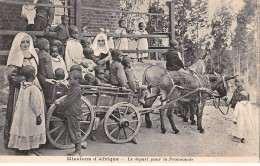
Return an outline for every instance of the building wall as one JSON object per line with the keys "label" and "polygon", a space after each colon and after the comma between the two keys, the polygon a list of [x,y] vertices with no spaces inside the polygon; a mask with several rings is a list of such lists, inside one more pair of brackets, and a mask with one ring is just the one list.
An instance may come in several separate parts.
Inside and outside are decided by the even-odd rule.
{"label": "building wall", "polygon": [[[90,32],[95,32],[99,31],[99,28],[109,28],[113,33],[118,26],[118,21],[120,17],[120,13],[116,13],[100,11],[89,10],[83,9],[81,19],[82,17],[82,25],[86,25]],[[0,30],[25,30],[26,26],[25,22],[20,18],[22,5],[8,4],[1,1],[5,1],[25,2],[28,0],[0,0]],[[82,4],[81,7],[90,7],[106,9],[110,9],[119,10],[119,0],[81,0]],[[9,50],[14,36],[0,36],[0,50]],[[75,24],[74,17],[74,9],[70,9],[69,14],[71,18],[71,24]],[[74,5],[75,0],[68,0],[69,5]],[[5,61],[7,58],[0,57],[0,62]]]}

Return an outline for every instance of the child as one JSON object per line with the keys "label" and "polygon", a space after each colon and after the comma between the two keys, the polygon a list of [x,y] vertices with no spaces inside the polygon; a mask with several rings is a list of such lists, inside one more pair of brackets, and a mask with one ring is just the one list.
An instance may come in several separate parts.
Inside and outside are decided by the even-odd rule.
{"label": "child", "polygon": [[57,68],[62,68],[64,70],[65,78],[66,79],[68,78],[68,74],[67,72],[65,63],[62,57],[61,56],[60,54],[59,56],[59,51],[57,46],[51,46],[50,51],[52,58],[51,56],[52,68],[52,69],[54,73]]}
{"label": "child", "polygon": [[75,26],[73,25],[69,27],[69,31],[70,37],[67,41],[66,45],[65,54],[65,63],[68,71],[70,70],[71,66],[76,65],[80,65],[83,67],[87,67],[87,65],[83,62],[84,58],[82,45],[81,44],[78,39],[79,35],[78,28]]}
{"label": "child", "polygon": [[84,63],[85,62],[88,66],[87,71],[84,72],[84,68],[83,70],[83,74],[84,73],[88,73],[86,72],[94,74],[94,67],[98,65],[94,62],[94,53],[93,49],[89,48],[85,48],[83,49],[83,53],[85,57]]}
{"label": "child", "polygon": [[105,70],[103,66],[99,65],[100,66],[96,66],[94,69],[95,71],[95,75],[101,82],[102,83],[109,83],[109,79],[105,76],[108,75],[110,74],[106,72],[110,70]]}
{"label": "child", "polygon": [[118,50],[113,50],[111,54],[112,54],[113,61],[110,66],[110,80],[112,85],[118,86],[124,88],[128,88],[127,82],[127,78],[125,73],[124,68],[121,62],[123,57],[122,52]]}
{"label": "child", "polygon": [[134,91],[132,92],[137,92],[138,89],[142,90],[141,91],[141,95],[139,101],[140,103],[144,105],[145,103],[144,98],[147,93],[147,87],[145,85],[141,85],[138,87],[136,86],[137,82],[137,81],[134,74],[132,68],[131,70],[132,65],[132,61],[130,57],[126,56],[124,56],[122,60],[122,65],[123,63],[125,73],[127,78],[128,84],[130,89]]}
{"label": "child", "polygon": [[25,81],[21,82],[21,86],[18,97],[13,117],[13,122],[11,126],[10,135],[10,139],[8,145],[9,148],[15,148],[28,154],[30,150],[38,148],[40,144],[46,144],[45,120],[45,116],[44,111],[45,107],[44,100],[41,89],[38,85],[34,83],[35,77],[36,72],[34,67],[30,65],[26,66],[22,67],[22,74],[26,79]]}
{"label": "child", "polygon": [[235,108],[233,114],[233,126],[232,137],[233,135],[232,141],[236,142],[240,142],[245,143],[245,140],[251,135],[249,134],[253,134],[252,125],[251,123],[252,119],[252,114],[251,116],[252,108],[250,101],[249,103],[248,93],[245,91],[241,91],[236,95],[237,99],[237,103],[235,106]]}
{"label": "child", "polygon": [[92,42],[91,43],[91,38],[87,37],[82,37],[81,42],[83,49],[86,48],[91,48]]}
{"label": "child", "polygon": [[[140,37],[139,39],[138,37],[137,44],[137,50],[148,50],[148,43],[147,38],[144,38]],[[136,33],[136,35],[144,35],[144,36],[148,35],[147,31],[145,30],[145,26],[143,22],[140,22],[138,25],[139,29]],[[137,56],[138,62],[143,62],[143,58],[147,58],[148,57],[148,53],[137,53]]]}
{"label": "child", "polygon": [[64,45],[60,40],[54,39],[52,42],[52,46],[54,46],[58,47],[59,54],[60,54],[63,59],[64,59]]}
{"label": "child", "polygon": [[87,27],[85,24],[83,27],[82,25],[82,31],[80,32],[84,33],[87,33],[88,32]]}
{"label": "child", "polygon": [[[235,86],[237,87],[234,92],[230,102],[231,106],[231,108],[235,108],[236,105],[239,99],[239,95],[238,95],[241,91],[245,91],[245,88],[243,86],[244,80],[242,78],[238,77],[236,77],[235,80]],[[249,99],[249,94],[248,96],[248,101]]]}
{"label": "child", "polygon": [[68,82],[69,80],[69,89],[66,97],[62,103],[57,100],[53,103],[63,108],[63,114],[66,120],[67,128],[68,128],[71,140],[75,145],[75,151],[71,152],[66,155],[72,156],[81,155],[81,139],[80,122],[82,113],[81,102],[81,94],[82,96],[81,88],[79,82],[79,80],[83,78],[82,77],[81,73],[79,71],[73,70],[75,71],[70,72]]}
{"label": "child", "polygon": [[49,86],[50,84],[54,84],[54,72],[53,70],[51,57],[49,53],[49,41],[47,40],[48,39],[42,38],[38,40],[39,54],[38,52],[39,60],[39,64],[38,75],[39,81],[43,90],[45,98],[46,100],[47,98],[48,100],[50,91],[49,90]]}
{"label": "child", "polygon": [[[113,37],[107,37],[107,40],[109,49],[114,49],[114,44]],[[108,36],[110,34],[110,30],[108,29],[109,28],[105,29],[105,34]]]}
{"label": "child", "polygon": [[[122,50],[128,50],[128,39],[126,37],[120,38],[122,37],[118,37],[117,39],[116,37],[115,44],[115,49]],[[127,34],[126,25],[126,21],[122,19],[120,21],[119,19],[118,25],[119,23],[119,27],[120,28],[116,29],[115,34],[120,35],[125,35]]]}
{"label": "child", "polygon": [[167,52],[166,55],[166,69],[170,71],[177,71],[181,69],[182,71],[186,71],[184,70],[184,66],[181,56],[179,55],[178,48],[179,46],[177,41],[176,40],[172,40],[171,42],[170,40],[170,47]]}
{"label": "child", "polygon": [[62,15],[61,18],[62,23],[57,26],[54,30],[56,33],[57,31],[57,36],[58,40],[60,40],[64,45],[69,38],[69,17],[66,15]]}
{"label": "child", "polygon": [[[26,31],[33,31],[34,29],[34,19],[36,15],[36,9],[34,5],[23,5],[22,8],[21,16],[27,23]],[[34,3],[34,0],[28,0],[29,3]]]}

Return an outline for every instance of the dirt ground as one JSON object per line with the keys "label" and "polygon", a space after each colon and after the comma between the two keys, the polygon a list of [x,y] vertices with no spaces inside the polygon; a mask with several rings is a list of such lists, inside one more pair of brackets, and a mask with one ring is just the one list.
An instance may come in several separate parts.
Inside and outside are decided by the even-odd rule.
{"label": "dirt ground", "polygon": [[[190,122],[183,122],[181,118],[174,116],[177,128],[181,131],[177,135],[172,132],[169,122],[165,116],[166,127],[167,131],[166,134],[162,134],[160,128],[159,115],[154,114],[152,117],[153,124],[152,128],[146,128],[144,122],[144,118],[142,115],[142,122],[140,130],[137,136],[138,143],[136,144],[131,143],[119,144],[112,143],[104,134],[103,121],[99,124],[99,128],[95,131],[92,131],[87,140],[87,149],[82,149],[82,155],[87,156],[156,156],[160,157],[164,156],[183,157],[259,157],[259,108],[255,104],[253,107],[253,123],[255,138],[248,140],[245,144],[233,142],[230,136],[232,123],[231,118],[232,112],[230,111],[228,115],[223,115],[216,109],[212,106],[206,106],[204,110],[203,121],[203,125],[205,130],[204,134],[199,133],[196,126],[190,125]],[[5,107],[6,97],[5,93],[7,89],[0,83],[0,147],[0,155],[21,155],[14,151],[4,148],[3,141],[3,132],[5,113],[1,108]],[[64,150],[59,150],[54,148],[50,145],[43,145],[38,151],[45,156],[64,156],[67,152],[72,151],[72,149]],[[134,66],[136,73],[143,71],[149,64],[147,64],[141,66],[139,65]],[[3,82],[3,66],[1,66],[0,81]],[[98,140],[94,141],[90,140],[90,136],[96,136]],[[141,80],[140,73],[137,79]]]}

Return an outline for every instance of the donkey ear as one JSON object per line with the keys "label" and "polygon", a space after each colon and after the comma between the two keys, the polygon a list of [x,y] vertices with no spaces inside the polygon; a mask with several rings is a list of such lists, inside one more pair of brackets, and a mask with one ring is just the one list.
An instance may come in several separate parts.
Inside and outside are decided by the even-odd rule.
{"label": "donkey ear", "polygon": [[227,81],[235,78],[240,75],[234,75],[236,76],[226,77],[225,78],[226,82]]}

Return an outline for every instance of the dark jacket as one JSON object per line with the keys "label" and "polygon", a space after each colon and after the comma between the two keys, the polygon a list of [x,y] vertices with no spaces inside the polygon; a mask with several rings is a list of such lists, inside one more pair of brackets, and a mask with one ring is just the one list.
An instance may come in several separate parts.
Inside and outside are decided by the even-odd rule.
{"label": "dark jacket", "polygon": [[127,87],[127,80],[123,65],[119,62],[117,61],[113,61],[110,65],[110,80],[112,85],[114,85],[123,87]]}
{"label": "dark jacket", "polygon": [[173,49],[169,49],[166,54],[166,69],[172,71],[177,71],[182,68],[184,68],[183,62],[179,59],[178,52]]}
{"label": "dark jacket", "polygon": [[63,24],[59,24],[54,30],[56,33],[57,31],[57,36],[58,40],[59,40],[63,43],[67,43],[65,42],[69,39],[69,35],[68,26],[66,26]]}
{"label": "dark jacket", "polygon": [[[242,87],[237,87],[234,92],[230,102],[231,106],[231,108],[235,108],[235,107],[237,103],[237,102],[242,101],[241,98],[242,97],[238,94],[242,91],[246,91],[244,87],[240,86]],[[248,99],[246,100],[249,100],[249,96],[248,94]]]}
{"label": "dark jacket", "polygon": [[64,109],[64,115],[71,116],[80,116],[82,115],[82,111],[81,104],[82,104],[81,97],[82,94],[80,84],[78,83],[76,84],[71,86],[68,91],[67,95],[63,102],[62,101],[61,105]]}
{"label": "dark jacket", "polygon": [[49,95],[53,93],[51,91],[50,84],[48,83],[46,83],[46,79],[53,79],[55,78],[54,73],[52,67],[51,57],[48,52],[44,51],[45,50],[40,50],[38,54],[39,58],[39,62],[38,77],[40,83],[44,93],[45,99],[47,100],[53,95]]}
{"label": "dark jacket", "polygon": [[129,88],[135,92],[136,92],[136,79],[134,74],[131,68],[129,68],[125,67],[125,72],[127,79],[129,87]]}

